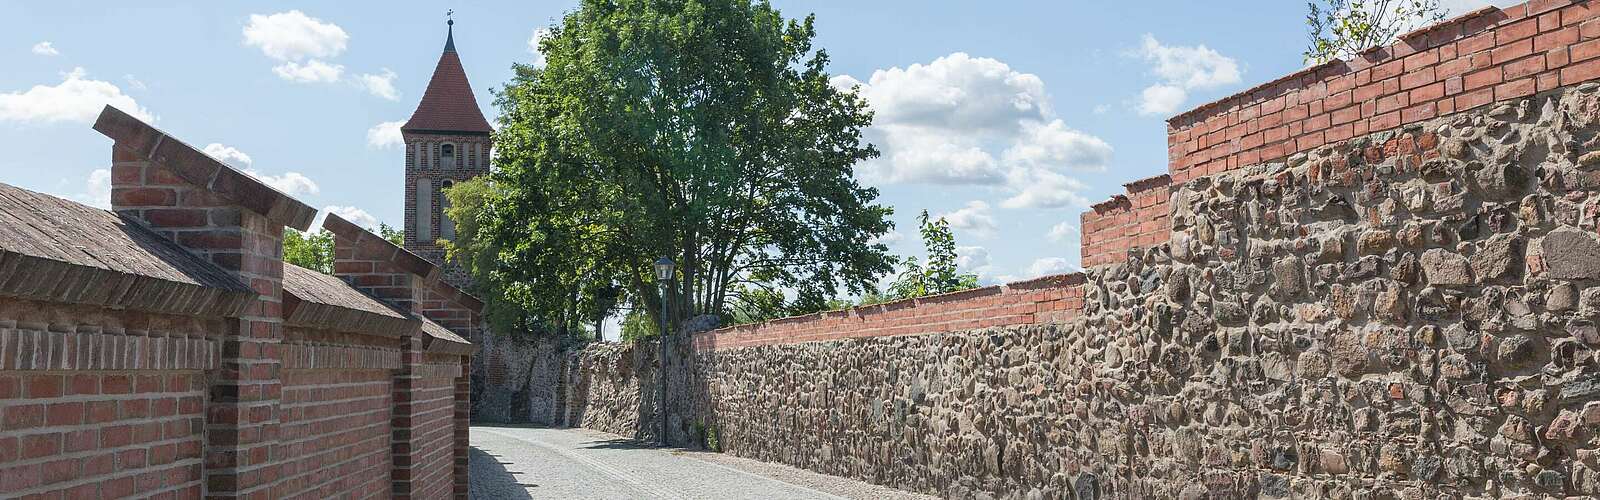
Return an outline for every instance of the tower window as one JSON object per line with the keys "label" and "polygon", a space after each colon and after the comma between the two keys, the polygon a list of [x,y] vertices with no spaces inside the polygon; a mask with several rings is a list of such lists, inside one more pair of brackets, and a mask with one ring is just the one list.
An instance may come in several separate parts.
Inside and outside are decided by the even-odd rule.
{"label": "tower window", "polygon": [[433,185],[431,179],[418,179],[416,184],[415,201],[416,205],[415,216],[415,228],[416,240],[420,243],[432,243],[433,239],[432,223],[433,213]]}
{"label": "tower window", "polygon": [[456,149],[454,144],[445,144],[441,146],[441,163],[443,168],[452,169],[456,167]]}

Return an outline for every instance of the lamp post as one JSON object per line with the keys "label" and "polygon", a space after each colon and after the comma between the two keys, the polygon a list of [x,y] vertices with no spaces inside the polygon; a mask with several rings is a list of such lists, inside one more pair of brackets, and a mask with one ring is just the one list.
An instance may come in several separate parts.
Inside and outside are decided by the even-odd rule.
{"label": "lamp post", "polygon": [[663,256],[654,263],[655,275],[661,289],[660,299],[661,303],[660,328],[658,335],[658,344],[661,352],[658,358],[658,379],[659,391],[658,408],[660,423],[659,443],[664,447],[668,445],[667,436],[667,377],[666,368],[668,320],[668,284],[673,277],[674,267],[674,262],[667,257]]}

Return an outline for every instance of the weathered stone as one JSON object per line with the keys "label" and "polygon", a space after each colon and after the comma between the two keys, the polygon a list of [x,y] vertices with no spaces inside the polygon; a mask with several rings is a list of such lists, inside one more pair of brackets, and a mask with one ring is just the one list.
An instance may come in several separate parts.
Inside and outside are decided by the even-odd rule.
{"label": "weathered stone", "polygon": [[1396,285],[1390,284],[1379,289],[1376,294],[1374,302],[1374,314],[1379,318],[1391,324],[1402,325],[1407,322],[1407,305],[1403,288]]}
{"label": "weathered stone", "polygon": [[1331,234],[1318,239],[1318,253],[1315,262],[1320,263],[1342,262],[1344,258],[1344,238],[1338,234]]}
{"label": "weathered stone", "polygon": [[1440,471],[1443,467],[1443,460],[1437,456],[1429,455],[1420,455],[1414,459],[1411,465],[1411,476],[1417,479],[1425,481],[1432,481],[1436,479]]}
{"label": "weathered stone", "polygon": [[1273,264],[1273,287],[1277,295],[1287,297],[1297,295],[1305,289],[1305,280],[1304,276],[1305,266],[1297,257],[1287,257],[1278,261]]}
{"label": "weathered stone", "polygon": [[1587,374],[1569,382],[1560,389],[1560,397],[1564,404],[1592,401],[1600,397],[1600,375],[1594,374]]}
{"label": "weathered stone", "polygon": [[1357,243],[1357,251],[1359,255],[1380,255],[1389,249],[1394,248],[1396,241],[1394,233],[1390,231],[1380,230],[1370,230],[1361,233]]}
{"label": "weathered stone", "polygon": [[1560,312],[1572,310],[1576,306],[1578,297],[1576,287],[1569,283],[1558,283],[1551,288],[1546,294],[1545,299],[1545,308],[1550,311],[1555,312]]}
{"label": "weathered stone", "polygon": [[1523,255],[1524,241],[1520,236],[1512,234],[1499,234],[1489,239],[1479,251],[1470,258],[1473,275],[1481,282],[1486,282],[1517,277],[1523,267]]}
{"label": "weathered stone", "polygon": [[1549,278],[1574,280],[1600,278],[1600,241],[1587,232],[1568,226],[1564,226],[1548,233],[1541,241],[1541,254],[1546,267],[1546,274]]}
{"label": "weathered stone", "polygon": [[1498,360],[1503,363],[1515,366],[1523,365],[1531,361],[1536,351],[1533,340],[1523,335],[1511,335],[1500,340],[1497,352]]}
{"label": "weathered stone", "polygon": [[1336,475],[1349,472],[1345,457],[1337,451],[1329,449],[1325,449],[1321,451],[1320,460],[1320,465],[1323,472]]}
{"label": "weathered stone", "polygon": [[1375,255],[1367,255],[1360,258],[1354,263],[1346,267],[1344,275],[1340,279],[1347,282],[1363,281],[1369,279],[1377,277],[1381,274],[1382,259]]}
{"label": "weathered stone", "polygon": [[1443,249],[1429,249],[1421,255],[1420,262],[1424,277],[1430,286],[1452,286],[1467,285],[1472,283],[1472,276],[1469,264],[1466,258]]}

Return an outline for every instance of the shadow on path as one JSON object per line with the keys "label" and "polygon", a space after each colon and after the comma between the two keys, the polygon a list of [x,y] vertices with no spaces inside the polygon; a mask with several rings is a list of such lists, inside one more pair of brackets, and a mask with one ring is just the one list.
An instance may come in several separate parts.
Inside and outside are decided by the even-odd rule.
{"label": "shadow on path", "polygon": [[583,449],[662,449],[653,444],[634,439],[626,438],[595,440],[584,443]]}
{"label": "shadow on path", "polygon": [[528,493],[529,489],[536,489],[537,485],[522,477],[524,473],[509,471],[505,467],[509,462],[503,462],[499,456],[485,451],[474,446],[470,448],[470,498],[479,499],[495,499],[530,500],[534,497]]}

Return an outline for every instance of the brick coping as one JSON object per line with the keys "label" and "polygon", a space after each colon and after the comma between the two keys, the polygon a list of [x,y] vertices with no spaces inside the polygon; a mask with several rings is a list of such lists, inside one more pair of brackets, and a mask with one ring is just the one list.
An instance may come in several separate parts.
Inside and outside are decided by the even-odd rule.
{"label": "brick coping", "polygon": [[318,210],[230,166],[144,122],[108,104],[103,108],[94,125],[94,129],[114,140],[128,152],[166,167],[188,182],[259,214],[274,222],[300,230],[308,229]]}

